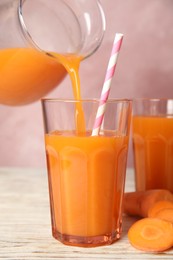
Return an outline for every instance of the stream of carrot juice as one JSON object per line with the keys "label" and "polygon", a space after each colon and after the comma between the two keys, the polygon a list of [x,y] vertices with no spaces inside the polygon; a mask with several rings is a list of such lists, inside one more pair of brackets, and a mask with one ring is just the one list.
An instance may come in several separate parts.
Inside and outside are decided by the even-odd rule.
{"label": "stream of carrot juice", "polygon": [[62,64],[67,71],[69,75],[71,80],[74,98],[74,99],[78,101],[76,104],[75,119],[76,127],[75,131],[76,130],[77,135],[84,134],[85,134],[86,129],[85,128],[85,119],[82,106],[82,102],[80,102],[81,98],[80,78],[79,77],[79,67],[81,62],[83,58],[81,56],[71,55],[62,55],[55,53],[53,53],[53,56],[57,59],[58,63]]}

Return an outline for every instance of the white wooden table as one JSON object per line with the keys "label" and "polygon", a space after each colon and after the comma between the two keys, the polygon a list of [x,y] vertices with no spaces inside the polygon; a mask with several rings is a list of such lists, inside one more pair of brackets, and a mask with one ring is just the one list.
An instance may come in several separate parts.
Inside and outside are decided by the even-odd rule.
{"label": "white wooden table", "polygon": [[[30,259],[37,260],[43,259],[47,260],[56,259],[83,259],[87,260],[96,259],[143,259],[147,260],[154,259],[173,259],[173,250],[168,251],[160,254],[150,254],[134,249],[129,243],[127,237],[127,231],[130,226],[135,220],[134,218],[124,217],[124,224],[122,238],[113,244],[112,245],[92,248],[86,248],[66,246],[54,239],[51,234],[48,191],[46,170],[26,169],[0,168],[0,259],[9,260],[21,260]],[[133,172],[132,170],[127,170],[126,190],[130,191],[134,189]]]}

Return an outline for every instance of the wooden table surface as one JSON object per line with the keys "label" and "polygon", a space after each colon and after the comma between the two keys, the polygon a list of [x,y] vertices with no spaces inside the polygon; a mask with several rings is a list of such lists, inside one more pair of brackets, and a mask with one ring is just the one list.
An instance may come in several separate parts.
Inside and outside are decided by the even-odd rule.
{"label": "wooden table surface", "polygon": [[[51,234],[48,190],[47,181],[47,175],[45,170],[28,169],[0,168],[0,259],[21,260],[29,259],[38,260],[43,259],[47,260],[56,259],[105,259],[144,259],[148,260],[153,259],[173,259],[173,249],[160,254],[150,254],[134,249],[129,243],[127,237],[127,231],[130,226],[136,219],[125,216],[123,220],[123,233],[121,239],[116,242],[112,245],[92,248],[86,248],[66,246],[54,239]],[[133,171],[131,170],[127,170],[126,189],[128,191],[134,190]]]}

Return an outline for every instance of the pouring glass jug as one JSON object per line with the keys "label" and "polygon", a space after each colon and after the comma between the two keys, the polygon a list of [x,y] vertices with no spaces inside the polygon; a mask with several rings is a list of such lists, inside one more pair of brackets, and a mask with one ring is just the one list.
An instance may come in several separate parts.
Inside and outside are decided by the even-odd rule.
{"label": "pouring glass jug", "polygon": [[64,67],[46,53],[56,53],[64,55],[74,55],[86,58],[95,52],[100,45],[105,31],[105,17],[101,6],[99,0],[39,0],[35,1],[27,0],[1,0],[0,3],[0,103],[8,105],[23,105],[37,100],[45,95],[59,84],[66,74]]}

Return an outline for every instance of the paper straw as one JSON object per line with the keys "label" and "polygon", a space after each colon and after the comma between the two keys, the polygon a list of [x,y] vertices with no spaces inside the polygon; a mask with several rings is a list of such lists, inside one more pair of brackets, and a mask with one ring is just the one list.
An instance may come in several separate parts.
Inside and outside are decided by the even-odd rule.
{"label": "paper straw", "polygon": [[118,57],[122,42],[123,38],[123,34],[119,33],[116,33],[115,37],[111,54],[109,61],[107,70],[103,86],[101,96],[97,113],[92,133],[92,136],[95,136],[99,134],[100,128],[101,127],[104,116],[104,114],[106,106],[106,102],[108,98],[110,90],[111,84],[112,79],[116,68],[117,62]]}

